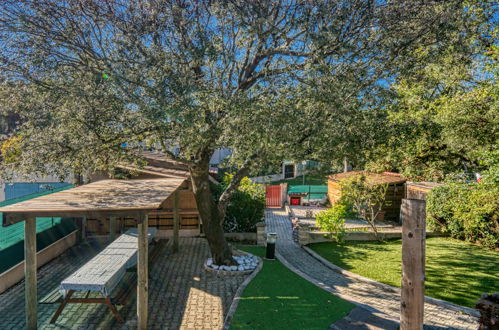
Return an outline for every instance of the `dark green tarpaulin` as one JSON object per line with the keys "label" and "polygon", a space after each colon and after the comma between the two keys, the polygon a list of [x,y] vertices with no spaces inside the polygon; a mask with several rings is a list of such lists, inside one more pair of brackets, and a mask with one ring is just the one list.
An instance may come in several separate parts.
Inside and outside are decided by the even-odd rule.
{"label": "dark green tarpaulin", "polygon": [[326,194],[327,192],[327,186],[325,185],[299,185],[297,186],[290,186],[288,190],[288,194],[296,194],[300,193],[307,194],[311,193],[312,194]]}
{"label": "dark green tarpaulin", "polygon": [[288,194],[298,194],[306,196],[303,198],[310,200],[322,200],[326,197],[327,191],[327,186],[325,185],[300,185],[296,186],[290,186],[288,189]]}

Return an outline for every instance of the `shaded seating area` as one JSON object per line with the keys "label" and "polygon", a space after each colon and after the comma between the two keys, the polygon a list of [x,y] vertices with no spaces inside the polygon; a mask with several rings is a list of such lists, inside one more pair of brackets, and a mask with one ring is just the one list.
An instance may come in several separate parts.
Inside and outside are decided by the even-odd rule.
{"label": "shaded seating area", "polygon": [[[59,307],[52,318],[50,323],[55,323],[57,319],[68,303],[101,303],[106,304],[119,322],[125,322],[111,300],[111,294],[121,281],[128,270],[137,264],[138,237],[138,233],[136,229],[130,229],[110,244],[92,259],[70,276],[61,282],[60,289],[63,294],[63,298]],[[152,242],[156,229],[150,227],[147,235],[148,245]],[[86,296],[82,298],[71,298],[76,291],[83,291],[87,292]],[[101,294],[102,298],[89,297],[91,292],[97,292]]]}
{"label": "shaded seating area", "polygon": [[3,225],[10,225],[25,220],[25,293],[26,327],[30,329],[37,329],[37,294],[36,241],[36,217],[69,217],[74,218],[97,217],[130,217],[136,219],[137,223],[136,235],[136,243],[137,265],[137,307],[138,329],[147,329],[148,311],[148,214],[152,211],[161,209],[162,203],[173,195],[178,196],[177,192],[186,178],[163,178],[161,179],[127,180],[103,180],[27,201],[0,208],[0,212],[3,212]]}

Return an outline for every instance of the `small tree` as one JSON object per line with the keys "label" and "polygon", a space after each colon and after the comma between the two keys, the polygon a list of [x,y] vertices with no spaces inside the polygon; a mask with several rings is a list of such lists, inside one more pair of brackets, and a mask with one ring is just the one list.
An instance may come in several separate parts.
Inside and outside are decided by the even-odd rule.
{"label": "small tree", "polygon": [[348,205],[341,203],[336,203],[332,208],[322,211],[316,215],[316,220],[318,227],[322,230],[329,232],[331,237],[335,239],[338,242],[342,242],[345,235],[345,225],[344,227],[345,220],[350,214]]}
{"label": "small tree", "polygon": [[388,186],[387,184],[377,184],[371,183],[366,180],[366,176],[362,175],[358,175],[351,178],[342,180],[340,183],[342,194],[342,200],[343,202],[351,205],[352,209],[358,217],[368,222],[372,229],[377,240],[381,240],[378,234],[375,222],[379,215],[381,214],[383,207],[389,203],[386,199],[386,194]]}

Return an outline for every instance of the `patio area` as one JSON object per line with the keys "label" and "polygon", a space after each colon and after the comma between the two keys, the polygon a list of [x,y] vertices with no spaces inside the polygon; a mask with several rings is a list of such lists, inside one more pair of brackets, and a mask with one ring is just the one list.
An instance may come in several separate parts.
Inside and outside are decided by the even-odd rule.
{"label": "patio area", "polygon": [[[173,254],[170,240],[149,272],[149,316],[148,327],[152,329],[185,329],[190,328],[221,329],[227,311],[238,287],[244,280],[246,276],[235,276],[221,277],[203,270],[203,263],[209,255],[209,249],[206,240],[202,238],[180,238],[179,252]],[[42,329],[120,329],[137,328],[136,296],[132,295],[130,301],[124,306],[118,306],[118,310],[125,319],[125,323],[118,323],[106,306],[97,304],[71,304],[67,306],[55,324],[49,324],[50,319],[57,308],[59,303],[40,303],[45,297],[58,288],[60,282],[71,274],[105,247],[94,241],[75,246],[56,259],[39,269],[37,274],[38,288],[38,326]],[[0,323],[3,329],[16,329],[25,328],[24,289],[24,280],[0,296]]]}

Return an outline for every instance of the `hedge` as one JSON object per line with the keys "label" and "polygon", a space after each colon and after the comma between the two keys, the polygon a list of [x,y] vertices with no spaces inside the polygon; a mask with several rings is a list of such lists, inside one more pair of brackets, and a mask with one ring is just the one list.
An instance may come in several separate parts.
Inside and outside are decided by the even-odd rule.
{"label": "hedge", "polygon": [[449,183],[432,190],[428,196],[427,203],[427,222],[429,230],[437,230],[451,235],[452,237],[478,243],[489,248],[499,248],[499,185],[493,183],[483,182],[479,183],[475,182],[471,183],[459,182],[457,183]]}
{"label": "hedge", "polygon": [[[249,178],[245,177],[242,180],[240,185],[231,198],[228,205],[223,226],[225,232],[256,232],[256,224],[264,219],[265,201],[265,189],[263,185],[253,183]],[[219,197],[231,178],[231,174],[225,174],[224,181],[222,184],[212,186],[212,190],[216,199]]]}

